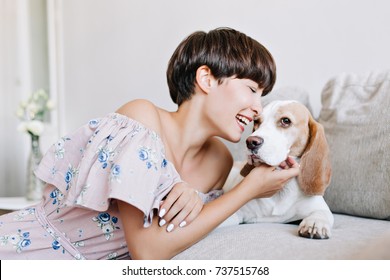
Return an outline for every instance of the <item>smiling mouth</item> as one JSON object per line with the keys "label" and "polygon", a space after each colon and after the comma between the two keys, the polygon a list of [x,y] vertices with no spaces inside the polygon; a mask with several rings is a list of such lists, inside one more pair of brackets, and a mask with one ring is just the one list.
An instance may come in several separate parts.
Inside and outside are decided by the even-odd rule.
{"label": "smiling mouth", "polygon": [[253,120],[245,116],[238,114],[237,113],[236,118],[238,121],[240,123],[246,126],[247,125]]}

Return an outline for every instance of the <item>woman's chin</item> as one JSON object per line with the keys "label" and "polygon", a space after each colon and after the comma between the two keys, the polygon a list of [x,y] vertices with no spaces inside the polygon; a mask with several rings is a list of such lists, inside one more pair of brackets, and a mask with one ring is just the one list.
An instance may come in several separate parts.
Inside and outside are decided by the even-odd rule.
{"label": "woman's chin", "polygon": [[231,130],[232,131],[226,131],[222,134],[219,135],[219,137],[223,138],[225,140],[234,143],[239,143],[243,135],[243,132],[236,130],[235,131]]}
{"label": "woman's chin", "polygon": [[230,142],[235,143],[241,142],[240,141],[242,137],[242,134],[238,134],[240,135],[229,135],[229,137],[225,137],[225,141],[226,140]]}

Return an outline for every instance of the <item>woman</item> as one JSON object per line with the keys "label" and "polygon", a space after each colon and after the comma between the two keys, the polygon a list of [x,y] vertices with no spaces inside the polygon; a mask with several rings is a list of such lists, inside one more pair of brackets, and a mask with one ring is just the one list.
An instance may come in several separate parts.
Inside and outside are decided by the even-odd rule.
{"label": "woman", "polygon": [[207,32],[195,32],[180,43],[170,60],[167,71],[167,77],[171,98],[178,106],[177,112],[169,112],[145,100],[133,100],[104,118],[93,120],[73,133],[63,138],[52,147],[42,160],[36,175],[47,183],[42,202],[36,206],[4,215],[0,219],[0,259],[28,258],[39,259],[116,259],[130,257],[134,259],[169,259],[198,241],[251,199],[271,196],[283,187],[285,183],[299,172],[298,164],[291,159],[286,159],[285,170],[275,172],[274,168],[262,165],[252,170],[250,174],[231,191],[203,205],[199,193],[210,193],[212,198],[217,197],[232,166],[233,160],[227,148],[217,137],[234,142],[239,141],[246,125],[262,110],[260,98],[268,93],[274,85],[276,73],[273,57],[261,44],[242,33],[228,28],[220,28]]}

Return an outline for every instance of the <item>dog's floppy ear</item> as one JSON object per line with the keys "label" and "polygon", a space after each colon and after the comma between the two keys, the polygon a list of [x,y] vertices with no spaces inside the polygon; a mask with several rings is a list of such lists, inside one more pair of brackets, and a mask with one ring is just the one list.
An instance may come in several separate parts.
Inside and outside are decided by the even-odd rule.
{"label": "dog's floppy ear", "polygon": [[253,168],[255,168],[255,166],[253,165],[249,165],[251,164],[246,163],[242,169],[241,168],[240,175],[244,177],[248,175]]}
{"label": "dog's floppy ear", "polygon": [[325,135],[323,126],[314,120],[310,114],[309,121],[309,140],[301,159],[300,166],[301,164],[301,171],[298,177],[299,184],[303,192],[308,195],[323,195],[330,182],[331,176],[331,167],[328,144]]}

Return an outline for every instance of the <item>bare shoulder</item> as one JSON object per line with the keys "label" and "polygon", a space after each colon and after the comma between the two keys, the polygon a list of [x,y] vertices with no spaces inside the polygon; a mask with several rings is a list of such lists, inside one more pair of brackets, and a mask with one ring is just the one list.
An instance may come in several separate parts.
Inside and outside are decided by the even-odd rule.
{"label": "bare shoulder", "polygon": [[141,123],[145,126],[151,129],[160,134],[161,132],[161,125],[160,116],[158,108],[151,102],[147,100],[143,99],[137,99],[129,102],[120,107],[116,112],[126,116]]}
{"label": "bare shoulder", "polygon": [[215,172],[215,174],[220,174],[219,178],[217,178],[217,183],[214,188],[221,188],[228,176],[233,165],[233,158],[229,150],[226,146],[219,138],[213,138],[208,141],[207,156],[207,161],[209,165]]}

